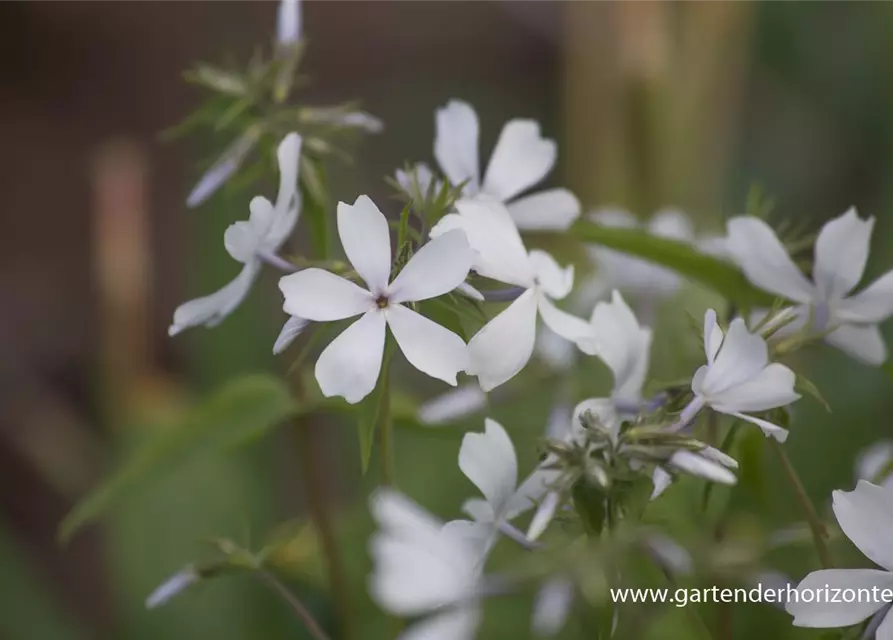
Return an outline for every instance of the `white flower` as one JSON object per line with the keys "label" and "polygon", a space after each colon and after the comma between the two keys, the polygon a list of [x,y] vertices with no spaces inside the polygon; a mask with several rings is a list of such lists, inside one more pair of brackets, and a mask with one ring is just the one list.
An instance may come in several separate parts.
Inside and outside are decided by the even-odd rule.
{"label": "white flower", "polygon": [[756,217],[737,217],[728,222],[729,245],[736,260],[750,281],[758,287],[799,304],[797,309],[804,324],[811,314],[817,332],[833,329],[825,338],[827,342],[863,363],[878,366],[887,359],[887,349],[877,324],[893,315],[893,271],[889,272],[855,295],[850,295],[862,278],[868,257],[870,240],[875,219],[860,220],[855,209],[851,208],[844,214],[827,222],[822,228],[816,240],[811,282],[800,272],[769,225]]}
{"label": "white flower", "polygon": [[437,179],[434,173],[427,164],[420,162],[412,166],[409,171],[401,169],[397,169],[395,173],[395,180],[402,190],[408,195],[414,199],[423,200],[433,185],[433,191],[436,195],[441,190],[443,183]]}
{"label": "white flower", "polygon": [[459,387],[448,391],[422,404],[418,411],[418,418],[422,423],[430,425],[437,425],[455,421],[484,409],[487,405],[487,396],[476,383]]}
{"label": "white flower", "polygon": [[[884,569],[827,569],[809,573],[797,587],[797,594],[787,602],[786,609],[794,617],[793,624],[800,627],[823,628],[843,627],[859,623],[887,605],[880,596],[882,591],[893,588],[893,489],[880,487],[861,480],[853,492],[833,491],[833,510],[843,532],[865,556]],[[875,639],[886,640],[893,638],[893,616],[887,614],[876,631]],[[825,597],[817,597],[817,593],[824,593],[826,588],[840,595],[846,590],[853,590],[853,602],[844,602],[842,597],[833,602]],[[808,603],[803,596],[808,592],[811,596]]]}
{"label": "white flower", "polygon": [[[731,470],[739,468],[737,461],[720,450],[712,447],[705,447],[697,451],[692,451],[680,449],[673,453],[667,461],[667,467],[716,483],[732,485],[736,484],[737,478]],[[654,499],[661,495],[668,487],[672,481],[672,475],[664,467],[656,466],[652,475],[653,489],[650,499]]]}
{"label": "white flower", "polygon": [[698,369],[692,380],[692,389],[696,399],[684,410],[692,416],[705,405],[718,412],[730,415],[757,425],[766,434],[783,443],[787,436],[787,430],[766,420],[754,417],[743,412],[763,411],[788,405],[801,397],[794,390],[796,376],[789,368],[778,363],[769,363],[767,346],[764,338],[749,332],[743,319],[737,318],[731,322],[730,328],[725,336],[717,324],[715,311],[711,309],[705,313],[704,342],[707,364]]}
{"label": "white flower", "polygon": [[562,188],[550,189],[519,198],[519,194],[542,181],[555,164],[557,153],[556,142],[541,137],[539,124],[534,120],[513,119],[503,127],[482,182],[479,166],[479,126],[477,114],[469,104],[454,99],[436,112],[436,132],[434,155],[442,171],[454,186],[466,183],[464,191],[466,197],[484,196],[506,203],[512,218],[519,228],[527,230],[565,230],[580,215],[580,203],[570,191]]}
{"label": "white flower", "polygon": [[468,536],[462,523],[444,524],[402,495],[391,490],[380,490],[371,497],[371,509],[381,530],[371,538],[370,551],[374,564],[369,586],[371,596],[381,607],[399,616],[429,615],[426,619],[415,624],[400,636],[400,640],[463,640],[473,638],[482,614],[476,594],[480,591],[482,567],[486,554],[474,536]]}
{"label": "white flower", "polygon": [[881,440],[860,452],[856,460],[856,469],[857,479],[865,480],[874,483],[879,483],[883,486],[893,488],[893,471],[890,470],[893,463],[893,440]]}
{"label": "white flower", "polygon": [[278,147],[277,154],[280,172],[280,184],[275,206],[266,198],[259,196],[250,201],[250,220],[233,223],[225,232],[224,241],[227,252],[236,260],[244,265],[238,276],[223,288],[208,296],[187,302],[176,309],[169,334],[173,336],[187,328],[202,325],[212,327],[217,325],[237,307],[247,295],[262,267],[262,255],[275,254],[291,233],[298,219],[301,201],[297,191],[298,162],[302,141],[298,134],[292,133],[285,137]]}
{"label": "white flower", "polygon": [[300,0],[281,0],[278,11],[277,22],[277,40],[278,44],[288,47],[296,45],[301,40],[302,34],[302,4]]}
{"label": "white flower", "polygon": [[186,567],[171,576],[155,589],[147,598],[145,604],[146,608],[151,609],[165,604],[177,595],[199,580],[199,576],[193,567]]}
{"label": "white flower", "polygon": [[541,468],[534,471],[519,487],[517,475],[517,456],[511,440],[500,423],[488,418],[485,422],[485,433],[468,433],[464,436],[459,455],[459,466],[463,473],[484,495],[484,499],[476,498],[466,500],[462,509],[477,523],[485,526],[491,535],[485,537],[490,545],[495,541],[497,533],[503,525],[519,515],[533,508],[535,504],[548,490],[548,485],[558,477],[559,472]]}
{"label": "white flower", "polygon": [[321,269],[311,268],[283,277],[279,284],[284,296],[284,310],[289,314],[315,321],[335,321],[363,314],[323,351],[314,367],[316,377],[324,396],[342,396],[351,404],[359,402],[375,388],[381,367],[387,324],[406,359],[420,371],[455,386],[457,373],[468,367],[468,355],[463,341],[459,336],[410,309],[404,304],[436,297],[452,290],[465,279],[474,256],[462,231],[446,233],[423,246],[416,252],[396,278],[389,283],[392,264],[388,222],[368,196],[360,196],[353,206],[340,202],[337,211],[338,232],[348,260],[367,286],[368,291],[346,279]]}
{"label": "white flower", "polygon": [[295,316],[291,316],[283,326],[274,344],[273,350],[273,354],[277,355],[283,352],[303,331],[310,322],[305,319]]}
{"label": "white flower", "polygon": [[469,342],[470,363],[467,373],[478,376],[482,390],[489,391],[515,376],[528,362],[534,349],[537,316],[541,315],[545,323],[554,331],[570,341],[589,331],[587,322],[558,309],[550,300],[564,298],[571,290],[573,282],[573,266],[562,269],[549,254],[538,250],[527,252],[516,226],[504,205],[494,200],[460,200],[456,205],[458,212],[443,217],[431,231],[432,238],[457,228],[464,231],[475,254],[473,267],[480,275],[521,288],[523,292],[505,309],[480,330]]}
{"label": "white flower", "polygon": [[557,577],[544,584],[539,591],[536,597],[532,619],[532,627],[536,637],[550,637],[555,635],[562,629],[569,614],[573,603],[574,591],[573,581],[563,577]]}
{"label": "white flower", "polygon": [[385,124],[378,118],[364,111],[347,111],[337,108],[324,108],[304,107],[301,112],[301,117],[304,122],[310,124],[323,124],[341,128],[356,129],[374,134],[382,132]]}
{"label": "white flower", "polygon": [[576,342],[579,348],[585,353],[598,356],[610,369],[614,378],[614,385],[611,396],[620,411],[636,413],[642,401],[642,390],[649,367],[649,353],[653,334],[649,328],[640,326],[635,316],[619,292],[614,290],[610,303],[600,302],[594,308],[590,322],[590,333],[579,337]]}

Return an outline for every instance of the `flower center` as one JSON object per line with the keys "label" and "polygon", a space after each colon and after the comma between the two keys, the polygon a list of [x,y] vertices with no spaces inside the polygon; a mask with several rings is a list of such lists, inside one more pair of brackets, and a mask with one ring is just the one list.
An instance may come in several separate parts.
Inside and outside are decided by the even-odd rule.
{"label": "flower center", "polygon": [[382,309],[386,309],[389,305],[389,300],[385,295],[381,295],[375,301],[377,308]]}

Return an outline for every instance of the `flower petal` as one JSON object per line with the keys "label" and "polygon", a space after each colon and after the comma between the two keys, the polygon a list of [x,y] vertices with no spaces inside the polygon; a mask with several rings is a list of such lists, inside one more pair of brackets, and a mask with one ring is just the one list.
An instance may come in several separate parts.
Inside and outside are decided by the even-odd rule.
{"label": "flower petal", "polygon": [[504,516],[507,520],[512,519],[536,506],[539,501],[548,493],[550,488],[561,475],[561,470],[537,468],[525,479],[514,493],[505,509]]}
{"label": "flower petal", "polygon": [[888,479],[889,473],[883,474],[888,468],[893,459],[893,440],[886,439],[877,442],[862,450],[857,456],[855,465],[857,478],[876,484],[880,484]]}
{"label": "flower petal", "polygon": [[280,143],[277,149],[277,155],[280,177],[280,183],[275,207],[277,211],[284,212],[298,208],[300,204],[300,199],[296,200],[299,160],[303,140],[299,134],[293,132],[286,135]]}
{"label": "flower petal", "polygon": [[669,487],[672,482],[673,478],[666,470],[660,467],[655,467],[652,474],[653,489],[649,500],[653,500],[658,497]]}
{"label": "flower petal", "polygon": [[648,228],[649,232],[655,236],[678,240],[686,242],[691,242],[695,236],[693,227],[691,221],[685,212],[677,209],[667,208],[659,211],[653,215],[649,223]]}
{"label": "flower petal", "polygon": [[465,342],[458,335],[425,317],[401,305],[392,304],[385,312],[388,324],[400,349],[408,361],[418,370],[453,386],[457,384],[456,375],[468,367],[469,358]]}
{"label": "flower petal", "polygon": [[893,569],[893,541],[890,536],[893,526],[893,490],[878,486],[861,479],[854,490],[850,492],[837,490],[833,492],[833,510],[842,530],[864,555],[877,564],[888,570]]}
{"label": "flower petal", "polygon": [[709,404],[717,410],[725,412],[738,411],[763,411],[793,403],[801,397],[794,389],[796,378],[795,373],[787,367],[778,363],[772,363],[756,376],[741,384],[732,387],[723,392],[710,395]]}
{"label": "flower petal", "polygon": [[391,302],[397,303],[424,300],[442,295],[449,292],[464,283],[473,262],[474,254],[467,241],[464,233],[457,229],[438,236],[421,247],[412,257],[388,288],[388,294]]}
{"label": "flower petal", "polygon": [[743,216],[730,219],[727,223],[728,243],[729,249],[733,256],[751,282],[762,289],[801,303],[809,302],[813,296],[814,286],[806,279],[793,262],[771,227],[762,220],[751,216]]}
{"label": "flower petal", "polygon": [[868,257],[870,241],[875,219],[871,217],[864,221],[859,218],[855,208],[850,208],[846,213],[825,223],[818,236],[815,246],[815,259],[813,267],[813,277],[819,296],[824,300],[836,300],[842,298],[858,284],[864,272]]}
{"label": "flower petal", "polygon": [[544,584],[538,593],[535,601],[532,622],[532,628],[537,637],[550,637],[556,635],[563,627],[573,605],[574,589],[573,581],[560,577],[552,579]]}
{"label": "flower petal", "polygon": [[386,290],[390,277],[391,265],[391,253],[389,227],[386,218],[368,196],[363,195],[358,197],[353,206],[342,202],[338,202],[337,213],[338,231],[346,255],[351,264],[373,293],[379,295]]}
{"label": "flower petal", "polygon": [[489,391],[515,376],[528,362],[532,353],[536,334],[537,299],[535,290],[528,290],[513,302],[479,331],[469,342],[468,347],[470,362],[467,373],[478,376],[481,387],[484,391]]}
{"label": "flower petal", "polygon": [[318,268],[309,268],[302,271],[282,277],[279,282],[279,287],[284,297],[283,309],[288,314],[315,321],[329,321],[338,320],[361,314],[374,307],[375,302],[370,292],[339,276]]}
{"label": "flower petal", "polygon": [[479,606],[462,606],[429,616],[425,619],[414,624],[399,636],[398,640],[474,640],[482,615]]}
{"label": "flower petal", "polygon": [[766,437],[771,437],[781,443],[785,442],[789,434],[788,430],[766,420],[738,412],[725,411],[715,408],[719,412],[728,414],[756,425],[761,429]]}
{"label": "flower petal", "polygon": [[517,479],[517,460],[515,450],[511,440],[502,426],[495,421],[488,418],[485,422],[485,433],[468,433],[464,436],[459,454],[458,464],[464,475],[478,488],[488,501],[496,518],[501,518],[516,489]]}
{"label": "flower petal", "polygon": [[572,343],[591,333],[591,327],[583,320],[556,307],[545,294],[539,292],[538,299],[539,312],[546,326],[554,333]]}
{"label": "flower petal", "polygon": [[516,227],[504,205],[491,199],[476,198],[461,200],[455,204],[458,214],[450,214],[443,217],[431,230],[431,237],[436,237],[454,229],[461,229],[465,232],[468,243],[475,252],[474,269],[482,276],[503,282],[528,288],[534,286],[534,273],[526,250]]}
{"label": "flower petal", "polygon": [[556,188],[543,191],[517,199],[507,204],[508,209],[518,228],[527,231],[565,231],[580,216],[581,206],[576,196],[568,190],[563,188]]}
{"label": "flower petal", "polygon": [[714,309],[708,309],[705,315],[703,337],[706,357],[708,365],[713,365],[717,354],[722,344],[724,335],[717,322],[716,313]]}
{"label": "flower petal", "polygon": [[760,373],[768,364],[768,350],[765,340],[758,335],[749,332],[743,319],[737,317],[731,323],[713,363],[709,366],[702,382],[703,394],[709,396],[720,393],[745,382]]}
{"label": "flower petal", "polygon": [[190,208],[194,208],[202,204],[224,184],[228,181],[239,168],[247,155],[257,143],[259,130],[255,128],[250,128],[227,148],[214,164],[203,175],[188,196],[186,204]]}
{"label": "flower petal", "polygon": [[687,473],[718,483],[732,485],[737,482],[736,476],[724,466],[694,452],[686,450],[678,450],[668,459],[668,464]]}
{"label": "flower petal", "polygon": [[526,535],[529,540],[534,541],[538,539],[546,529],[553,518],[561,501],[561,495],[557,492],[548,492],[538,506],[536,511],[531,521]]}
{"label": "flower petal", "polygon": [[[869,597],[874,586],[880,590],[893,587],[893,574],[883,571],[864,569],[830,569],[816,571],[809,574],[797,585],[798,596],[792,596],[785,606],[786,610],[794,617],[793,624],[798,627],[825,628],[845,627],[863,621],[885,605],[884,601]],[[849,603],[841,601],[844,589],[856,591],[855,601]],[[838,595],[837,602],[833,602],[826,594],[826,585],[832,597],[835,591]],[[809,594],[810,602],[804,602],[804,594]],[[860,594],[859,590],[868,589],[867,598],[864,591]]]}
{"label": "flower petal", "polygon": [[457,292],[467,297],[480,302],[484,302],[485,298],[479,290],[466,282],[456,287]]}
{"label": "flower petal", "polygon": [[477,193],[480,177],[478,154],[479,127],[477,114],[468,103],[452,99],[447,105],[436,112],[436,131],[434,149],[434,155],[441,169],[454,187],[467,181],[467,192]]}
{"label": "flower petal", "polygon": [[613,438],[616,438],[620,427],[620,420],[615,409],[613,401],[606,398],[594,398],[581,401],[576,405],[573,411],[571,433],[571,437],[581,434],[584,428],[582,421],[583,416],[588,413],[600,423]]}
{"label": "flower petal", "polygon": [[381,367],[385,336],[385,316],[379,310],[375,309],[367,312],[331,342],[321,354],[315,366],[315,375],[323,395],[327,397],[338,396],[343,397],[349,404],[355,404],[363,399],[375,388]]}
{"label": "flower petal", "polygon": [[536,279],[543,291],[551,298],[559,300],[567,296],[573,287],[574,273],[573,264],[563,269],[552,256],[543,250],[531,250],[529,254],[529,262],[533,270]]}
{"label": "flower petal", "polygon": [[189,301],[181,305],[175,310],[173,320],[168,332],[171,337],[188,328],[202,325],[210,327],[216,326],[236,308],[246,297],[261,268],[260,262],[255,260],[246,264],[235,279],[216,292],[207,296]]}
{"label": "flower petal", "polygon": [[464,418],[481,410],[487,406],[487,396],[476,383],[450,390],[424,403],[419,407],[418,414],[419,419],[423,424],[436,425],[450,422]]}
{"label": "flower petal", "polygon": [[871,324],[866,325],[844,324],[825,337],[825,341],[839,349],[851,357],[864,364],[872,366],[879,366],[887,360],[887,348],[883,337],[877,325]]}
{"label": "flower petal", "polygon": [[287,46],[293,45],[300,41],[302,33],[302,13],[300,0],[281,0],[278,11],[277,22],[277,41],[280,45]]}
{"label": "flower petal", "polygon": [[273,350],[273,354],[277,355],[283,352],[294,340],[297,336],[301,334],[310,321],[296,316],[291,316],[284,325],[274,344]]}
{"label": "flower petal", "polygon": [[555,163],[557,155],[557,146],[554,140],[543,138],[540,133],[540,126],[536,121],[517,119],[508,122],[503,128],[492,155],[483,181],[482,192],[504,201],[509,199],[541,181],[551,170]]}
{"label": "flower petal", "polygon": [[893,315],[893,270],[876,280],[864,290],[839,302],[837,307],[836,318],[845,322],[876,324],[881,322]]}

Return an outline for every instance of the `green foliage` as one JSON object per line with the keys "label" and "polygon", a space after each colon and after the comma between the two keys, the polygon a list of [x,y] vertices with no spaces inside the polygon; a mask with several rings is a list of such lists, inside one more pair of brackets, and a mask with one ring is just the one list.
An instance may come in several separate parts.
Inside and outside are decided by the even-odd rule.
{"label": "green foliage", "polygon": [[773,297],[750,284],[742,272],[732,264],[702,253],[685,243],[675,240],[654,236],[643,230],[607,227],[585,220],[579,220],[571,227],[571,233],[577,238],[636,256],[667,267],[692,280],[712,289],[741,307],[772,306]]}
{"label": "green foliage", "polygon": [[300,409],[283,382],[265,375],[253,375],[232,382],[172,424],[161,427],[118,472],[94,490],[72,510],[59,526],[59,538],[66,542],[84,525],[92,521],[143,487],[153,483],[165,475],[205,457],[255,439],[270,429],[299,413]]}

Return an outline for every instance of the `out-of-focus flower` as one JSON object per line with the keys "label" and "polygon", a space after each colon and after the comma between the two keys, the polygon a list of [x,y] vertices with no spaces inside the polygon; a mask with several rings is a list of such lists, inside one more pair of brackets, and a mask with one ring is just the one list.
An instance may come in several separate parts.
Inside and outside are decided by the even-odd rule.
{"label": "out-of-focus flower", "polygon": [[549,581],[540,588],[535,601],[532,622],[532,628],[537,637],[550,637],[555,635],[562,629],[569,614],[573,603],[574,591],[573,581],[563,577],[559,577]]}
{"label": "out-of-focus flower", "polygon": [[274,356],[282,353],[303,331],[309,323],[309,321],[300,317],[292,316],[286,322],[283,326],[274,344],[273,350]]}
{"label": "out-of-focus flower", "polygon": [[195,208],[202,204],[232,177],[237,171],[248,154],[256,145],[260,137],[261,130],[256,127],[251,127],[238,138],[227,148],[216,162],[205,172],[188,196],[186,203],[188,208]]}
{"label": "out-of-focus flower", "polygon": [[281,0],[278,11],[277,20],[277,43],[282,46],[289,47],[296,45],[301,40],[303,23],[302,14],[302,4],[301,0]]}
{"label": "out-of-focus flower", "polygon": [[359,402],[375,388],[381,367],[386,331],[388,325],[400,349],[411,364],[420,371],[455,386],[457,373],[468,367],[468,354],[463,341],[459,336],[410,309],[403,304],[437,297],[450,291],[465,280],[473,259],[473,254],[463,233],[459,230],[436,237],[419,249],[393,281],[389,283],[392,264],[389,230],[386,218],[367,196],[360,196],[353,206],[340,202],[337,210],[338,232],[348,260],[369,289],[365,289],[346,279],[319,268],[310,268],[281,278],[279,286],[284,296],[284,310],[289,314],[314,321],[335,321],[363,314],[323,351],[316,363],[315,374],[324,396],[342,396],[351,404]]}
{"label": "out-of-focus flower", "polygon": [[213,294],[184,303],[175,310],[173,321],[168,333],[173,336],[187,328],[202,325],[212,327],[217,325],[237,307],[247,295],[263,265],[263,256],[275,254],[291,233],[299,216],[301,200],[297,191],[298,162],[301,146],[301,137],[292,132],[282,140],[277,151],[280,174],[280,186],[275,206],[262,196],[251,199],[249,220],[234,223],[225,231],[224,242],[227,251],[234,259],[243,264],[243,268],[237,277],[223,288]]}
{"label": "out-of-focus flower", "polygon": [[503,128],[482,181],[479,166],[479,126],[477,114],[470,104],[457,100],[453,100],[436,112],[436,131],[434,154],[440,168],[454,186],[464,184],[464,195],[469,198],[481,196],[505,203],[518,228],[525,230],[565,230],[580,214],[580,202],[569,190],[562,188],[551,189],[520,197],[521,193],[541,182],[554,166],[557,155],[557,146],[554,140],[542,138],[539,124],[534,120],[515,119],[508,122]]}
{"label": "out-of-focus flower", "polygon": [[873,444],[859,453],[856,460],[856,474],[858,480],[865,480],[872,483],[879,484],[885,487],[893,488],[893,471],[891,467],[893,463],[893,440],[883,440]]}
{"label": "out-of-focus flower", "polygon": [[381,490],[371,497],[371,509],[380,529],[371,539],[370,550],[374,565],[369,588],[373,599],[386,610],[400,616],[429,615],[413,625],[399,638],[403,640],[464,640],[473,638],[482,616],[478,595],[481,588],[481,575],[486,552],[474,536],[467,536],[465,526],[445,525],[404,496],[391,490]]}
{"label": "out-of-focus flower", "polygon": [[179,571],[171,576],[155,589],[146,599],[145,606],[149,609],[155,608],[164,604],[199,580],[200,576],[193,567],[189,566]]}
{"label": "out-of-focus flower", "polygon": [[743,319],[738,318],[733,320],[726,335],[717,324],[715,311],[711,309],[705,313],[704,341],[707,364],[698,369],[692,380],[692,390],[696,397],[683,413],[693,417],[701,407],[708,406],[718,412],[730,415],[754,424],[761,428],[765,434],[783,443],[787,436],[787,430],[766,420],[749,415],[745,412],[764,411],[784,406],[801,398],[794,390],[796,376],[789,368],[778,363],[769,363],[767,346],[764,338],[749,332]]}
{"label": "out-of-focus flower", "polygon": [[588,323],[557,308],[551,300],[560,300],[570,292],[573,282],[573,266],[562,269],[549,254],[538,250],[527,252],[516,226],[504,205],[494,200],[475,199],[459,201],[456,205],[458,212],[443,217],[431,231],[432,238],[457,229],[464,231],[475,254],[473,269],[485,277],[519,287],[519,295],[508,307],[489,322],[470,341],[468,347],[470,358],[468,373],[478,376],[482,390],[489,391],[515,376],[529,361],[534,347],[538,315],[556,333],[571,341],[588,331]]}
{"label": "out-of-focus flower", "polygon": [[[843,532],[864,555],[884,569],[826,569],[810,573],[798,584],[796,596],[788,600],[785,608],[794,617],[793,624],[800,627],[823,628],[844,627],[859,623],[885,608],[888,603],[876,595],[880,591],[893,589],[893,538],[889,535],[893,528],[893,489],[878,486],[865,481],[859,481],[854,491],[848,492],[838,490],[833,492],[833,510]],[[893,637],[893,617],[885,613],[884,620],[879,620],[874,637],[883,640]],[[820,593],[827,593],[826,588],[839,595],[850,589],[859,597],[848,602],[843,598],[815,597]],[[867,590],[868,595],[862,598],[863,590]]]}
{"label": "out-of-focus flower", "polygon": [[451,422],[465,417],[483,409],[487,406],[487,396],[476,383],[459,387],[437,396],[421,405],[418,411],[418,417],[423,424],[436,425]]}
{"label": "out-of-focus flower", "polygon": [[889,272],[858,293],[850,295],[862,278],[867,261],[874,218],[860,219],[854,207],[844,214],[827,222],[822,228],[816,241],[811,283],[799,270],[770,226],[758,218],[747,216],[734,218],[727,223],[730,251],[749,280],[758,287],[797,303],[800,322],[787,328],[791,330],[802,327],[811,318],[813,330],[819,333],[829,331],[824,340],[864,364],[879,366],[887,359],[887,348],[877,325],[893,315],[893,271]]}

